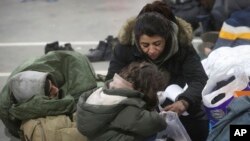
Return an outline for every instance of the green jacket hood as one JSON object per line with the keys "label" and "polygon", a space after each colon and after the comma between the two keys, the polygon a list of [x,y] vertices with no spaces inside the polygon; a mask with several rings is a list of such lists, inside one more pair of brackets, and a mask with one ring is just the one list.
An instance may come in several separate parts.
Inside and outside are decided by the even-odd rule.
{"label": "green jacket hood", "polygon": [[[11,74],[8,79],[9,80],[5,85],[0,94],[0,117],[8,129],[17,132],[19,129],[17,123],[22,120],[25,120],[47,116],[51,116],[65,114],[69,115],[76,111],[76,104],[79,97],[82,93],[97,87],[97,85],[93,68],[87,57],[78,52],[68,51],[52,51],[43,56],[31,59],[28,60],[15,69]],[[42,93],[33,96],[24,102],[17,103],[13,98],[13,95],[10,88],[10,81],[16,74],[30,70],[45,73],[39,78],[44,78],[47,73],[51,75],[57,84],[57,85],[60,90],[60,98],[49,98],[48,96],[44,96],[42,89],[42,86],[38,88]],[[44,79],[39,79],[40,81]]]}

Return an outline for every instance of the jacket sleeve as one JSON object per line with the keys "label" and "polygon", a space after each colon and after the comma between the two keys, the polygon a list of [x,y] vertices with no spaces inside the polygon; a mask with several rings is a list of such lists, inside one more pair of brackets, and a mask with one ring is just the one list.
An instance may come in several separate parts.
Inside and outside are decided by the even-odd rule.
{"label": "jacket sleeve", "polygon": [[133,106],[129,106],[127,107],[119,113],[119,114],[111,124],[111,128],[120,129],[127,133],[130,133],[142,136],[147,137],[156,133],[160,131],[165,129],[167,126],[166,122],[165,121],[156,111],[152,111],[144,110],[137,108]]}
{"label": "jacket sleeve", "polygon": [[76,109],[76,107],[74,99],[71,95],[68,95],[61,99],[50,99],[47,97],[38,95],[33,97],[24,103],[14,104],[10,107],[9,111],[10,115],[20,120],[24,120],[46,116],[53,116],[57,115],[73,113]]}
{"label": "jacket sleeve", "polygon": [[184,93],[180,95],[178,99],[182,99],[186,100],[189,104],[189,107],[188,112],[191,112],[192,110],[193,109],[197,109],[201,104],[202,97],[201,93],[208,79],[207,75],[206,74],[200,61],[200,58],[192,46],[184,59],[183,66],[182,71],[183,69],[183,76],[186,78],[184,78],[187,82],[188,87],[184,92]]}
{"label": "jacket sleeve", "polygon": [[132,57],[132,52],[130,48],[132,48],[128,45],[124,45],[118,44],[120,45],[117,45],[114,49],[112,57],[109,65],[108,72],[106,76],[106,80],[108,80],[112,79],[115,73],[119,73],[121,69],[130,63],[130,60],[129,62],[131,55]]}

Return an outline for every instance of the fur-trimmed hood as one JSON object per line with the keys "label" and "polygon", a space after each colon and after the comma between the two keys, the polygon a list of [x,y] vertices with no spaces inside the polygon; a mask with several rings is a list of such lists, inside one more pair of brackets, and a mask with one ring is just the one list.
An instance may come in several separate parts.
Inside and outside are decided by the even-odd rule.
{"label": "fur-trimmed hood", "polygon": [[[129,44],[134,45],[135,43],[135,39],[133,31],[135,23],[136,23],[136,17],[131,17],[124,23],[117,36],[120,43],[125,45]],[[190,44],[192,40],[193,36],[193,31],[191,25],[184,20],[178,17],[176,17],[177,21],[178,29],[179,27],[178,37],[180,45]]]}

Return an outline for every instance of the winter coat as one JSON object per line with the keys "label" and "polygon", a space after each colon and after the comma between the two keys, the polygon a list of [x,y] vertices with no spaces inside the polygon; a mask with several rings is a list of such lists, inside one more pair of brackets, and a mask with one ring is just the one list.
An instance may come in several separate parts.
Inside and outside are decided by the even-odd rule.
{"label": "winter coat", "polygon": [[230,125],[249,125],[250,121],[250,110],[249,112],[250,106],[250,97],[248,96],[243,96],[233,100],[229,105],[227,109],[228,111],[228,113],[214,126],[209,134],[207,141],[229,141],[232,134],[232,132],[230,135]]}
{"label": "winter coat", "polygon": [[[79,97],[82,93],[86,91],[94,88],[97,86],[94,73],[92,67],[89,62],[87,58],[79,53],[70,51],[56,51],[47,54],[38,58],[28,60],[24,63],[15,69],[9,77],[7,82],[0,94],[0,117],[5,125],[9,130],[14,135],[18,136],[17,132],[20,126],[21,120],[25,120],[29,119],[42,117],[50,115],[50,116],[64,114],[69,114],[73,113],[76,109],[76,103]],[[25,101],[17,103],[14,97],[10,88],[14,84],[9,84],[15,74],[21,72],[31,70],[41,72],[49,73],[53,78],[56,82],[60,90],[61,97],[58,99],[51,99],[43,94],[35,94],[29,98]]]}
{"label": "winter coat", "polygon": [[[192,30],[191,25],[179,18],[177,18],[177,23],[179,30],[177,35],[178,45],[178,52],[172,55],[170,58],[166,59],[159,64],[155,64],[163,71],[167,71],[170,72],[170,78],[169,85],[173,84],[177,84],[183,88],[187,83],[188,89],[183,92],[179,97],[179,99],[183,99],[187,101],[190,105],[187,111],[190,113],[190,118],[206,119],[204,110],[202,110],[201,95],[202,90],[204,87],[208,78],[201,64],[200,59],[198,55],[193,47],[191,43],[192,39]],[[139,50],[135,45],[134,40],[133,32],[133,28],[135,23],[135,18],[128,19],[128,21],[120,32],[118,37],[120,44],[115,47],[113,56],[111,60],[106,79],[111,79],[115,73],[119,73],[120,70],[131,62],[139,60],[147,60],[143,54]],[[168,56],[168,54],[165,55]]]}
{"label": "winter coat", "polygon": [[[81,95],[78,102],[77,107],[77,128],[83,135],[87,136],[90,141],[139,141],[144,139],[166,128],[166,123],[164,119],[155,111],[149,111],[144,108],[146,103],[142,100],[143,94],[139,92],[134,90],[124,89],[108,89],[106,85],[102,88],[100,88],[93,93],[89,92]],[[93,100],[93,94],[94,96],[96,100]],[[92,96],[91,100],[88,99]]]}

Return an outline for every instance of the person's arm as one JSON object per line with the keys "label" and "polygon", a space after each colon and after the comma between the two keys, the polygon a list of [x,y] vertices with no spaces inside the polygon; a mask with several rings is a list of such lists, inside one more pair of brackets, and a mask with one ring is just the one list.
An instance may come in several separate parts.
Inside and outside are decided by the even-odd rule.
{"label": "person's arm", "polygon": [[199,55],[195,52],[194,48],[190,48],[188,52],[186,57],[182,60],[184,60],[182,68],[183,72],[182,72],[185,78],[188,88],[179,96],[177,101],[174,103],[170,105],[165,107],[164,110],[168,111],[169,110],[176,112],[180,115],[185,111],[192,112],[193,109],[197,109],[201,105],[202,97],[201,93],[205,85],[208,78],[206,74],[200,61]]}
{"label": "person's arm", "polygon": [[53,116],[57,115],[73,113],[76,109],[76,107],[74,99],[71,95],[67,95],[64,97],[60,99],[50,99],[50,98],[46,96],[45,96],[38,95],[34,96],[25,102],[23,103],[13,104],[9,109],[9,114],[19,120],[25,120],[42,117],[47,116]]}
{"label": "person's arm", "polygon": [[183,63],[183,73],[187,82],[188,88],[180,95],[178,99],[187,101],[189,105],[188,106],[188,111],[189,109],[191,110],[200,106],[202,100],[202,96],[201,93],[207,82],[208,78],[200,61],[200,59],[194,48],[190,48],[188,54]]}
{"label": "person's arm", "polygon": [[137,108],[133,106],[128,106],[120,112],[112,123],[111,128],[118,129],[136,134],[142,136],[147,137],[152,135],[158,132],[163,130],[167,127],[167,123],[166,123],[164,118],[155,111],[150,111]]}

